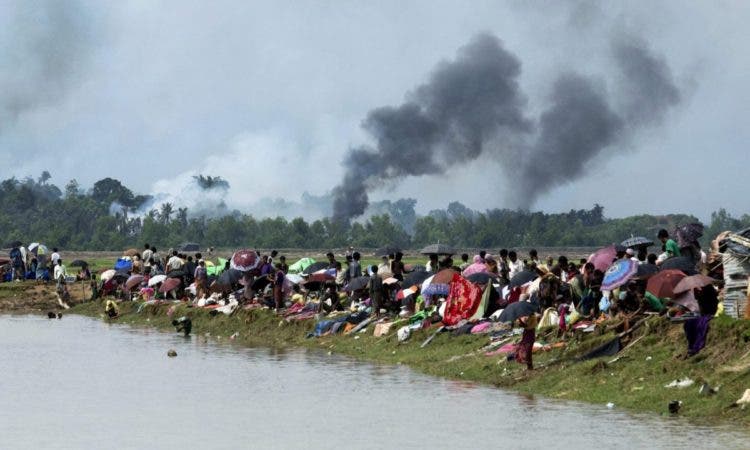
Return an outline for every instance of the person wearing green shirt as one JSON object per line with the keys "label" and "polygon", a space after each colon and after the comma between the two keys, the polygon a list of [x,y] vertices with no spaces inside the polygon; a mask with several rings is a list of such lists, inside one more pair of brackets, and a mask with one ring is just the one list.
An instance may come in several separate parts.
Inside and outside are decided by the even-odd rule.
{"label": "person wearing green shirt", "polygon": [[669,233],[664,229],[660,229],[657,236],[661,242],[665,245],[665,250],[669,258],[680,256],[680,250],[677,244],[674,240],[669,238]]}

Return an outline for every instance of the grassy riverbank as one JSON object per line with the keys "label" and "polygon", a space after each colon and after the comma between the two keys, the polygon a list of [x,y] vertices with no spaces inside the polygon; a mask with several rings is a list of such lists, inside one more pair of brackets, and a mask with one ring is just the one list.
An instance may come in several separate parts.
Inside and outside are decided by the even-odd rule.
{"label": "grassy riverbank", "polygon": [[[610,402],[623,409],[667,414],[667,405],[672,399],[684,402],[679,415],[711,422],[732,422],[744,425],[750,423],[750,410],[730,406],[750,385],[750,323],[720,318],[713,320],[706,348],[698,356],[686,360],[678,357],[686,352],[681,325],[671,325],[664,319],[653,317],[632,334],[631,345],[617,355],[575,363],[574,358],[615,336],[615,329],[568,338],[566,347],[535,354],[536,371],[528,372],[520,365],[499,356],[487,357],[480,349],[488,343],[487,335],[452,336],[442,332],[425,349],[419,346],[435,329],[417,331],[406,343],[398,343],[394,327],[388,336],[376,338],[372,335],[372,327],[356,336],[334,336],[306,339],[306,334],[312,330],[313,321],[286,322],[268,310],[240,311],[230,317],[222,314],[213,317],[205,310],[178,305],[172,317],[188,314],[192,317],[194,338],[225,340],[238,333],[234,341],[248,345],[277,346],[298,346],[340,353],[365,360],[393,364],[405,364],[429,375],[483,383],[547,397],[588,402],[599,408]],[[117,322],[138,326],[149,326],[174,333],[167,305],[146,307],[140,314],[136,312],[138,304],[124,303]],[[102,318],[103,305],[98,302],[78,305],[68,312]],[[694,385],[684,388],[664,388],[665,384],[684,376],[694,380]],[[720,390],[714,395],[698,394],[703,381]],[[547,343],[555,342],[552,333],[548,333]]]}

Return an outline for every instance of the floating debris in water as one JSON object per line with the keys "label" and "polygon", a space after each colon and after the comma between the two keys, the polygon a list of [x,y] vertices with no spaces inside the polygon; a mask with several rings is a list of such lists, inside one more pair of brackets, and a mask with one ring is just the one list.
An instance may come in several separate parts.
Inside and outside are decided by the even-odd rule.
{"label": "floating debris in water", "polygon": [[175,357],[177,356],[177,352],[173,349],[170,349],[167,353],[168,356],[171,357]]}

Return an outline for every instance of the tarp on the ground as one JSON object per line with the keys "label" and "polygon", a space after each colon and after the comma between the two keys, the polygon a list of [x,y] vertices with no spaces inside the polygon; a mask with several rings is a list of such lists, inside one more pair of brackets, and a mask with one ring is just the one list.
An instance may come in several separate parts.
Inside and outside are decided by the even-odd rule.
{"label": "tarp on the ground", "polygon": [[293,264],[288,269],[289,273],[300,273],[306,268],[312,264],[316,262],[313,258],[304,257],[306,258],[302,258]]}

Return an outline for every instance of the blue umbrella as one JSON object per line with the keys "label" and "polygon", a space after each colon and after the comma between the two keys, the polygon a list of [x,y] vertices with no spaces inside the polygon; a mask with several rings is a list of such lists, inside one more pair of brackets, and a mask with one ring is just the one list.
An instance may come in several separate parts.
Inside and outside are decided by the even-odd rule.
{"label": "blue umbrella", "polygon": [[630,259],[621,259],[614,262],[605,272],[601,288],[603,290],[612,290],[624,284],[633,276],[637,273],[638,267],[638,263]]}
{"label": "blue umbrella", "polygon": [[133,265],[132,261],[124,259],[118,259],[113,268],[117,271],[122,271],[131,270]]}

